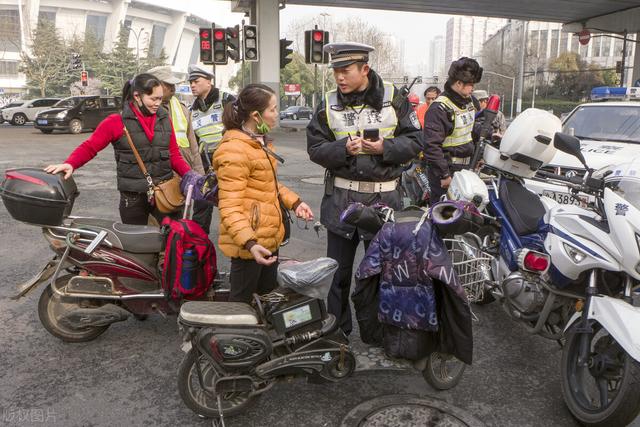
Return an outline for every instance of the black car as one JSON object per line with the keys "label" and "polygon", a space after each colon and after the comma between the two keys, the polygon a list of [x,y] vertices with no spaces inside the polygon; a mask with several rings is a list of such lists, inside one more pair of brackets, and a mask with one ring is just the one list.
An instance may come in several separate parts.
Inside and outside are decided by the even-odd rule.
{"label": "black car", "polygon": [[280,112],[280,119],[291,119],[296,120],[304,118],[311,119],[313,112],[311,108],[303,106],[291,106],[286,109]]}
{"label": "black car", "polygon": [[45,133],[51,133],[55,130],[66,130],[76,135],[85,129],[94,130],[102,120],[111,114],[120,112],[121,108],[120,97],[104,96],[75,96],[61,100],[50,109],[41,112],[36,116],[35,127]]}

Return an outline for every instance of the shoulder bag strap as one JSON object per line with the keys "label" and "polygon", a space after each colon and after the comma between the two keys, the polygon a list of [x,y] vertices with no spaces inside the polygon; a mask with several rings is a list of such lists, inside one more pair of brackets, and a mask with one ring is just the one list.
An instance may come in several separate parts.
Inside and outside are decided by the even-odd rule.
{"label": "shoulder bag strap", "polygon": [[149,186],[150,191],[153,191],[154,185],[151,177],[146,168],[142,159],[139,154],[138,150],[136,148],[126,127],[126,125],[123,129],[124,134],[130,147],[134,154],[137,163],[142,172],[146,179]]}

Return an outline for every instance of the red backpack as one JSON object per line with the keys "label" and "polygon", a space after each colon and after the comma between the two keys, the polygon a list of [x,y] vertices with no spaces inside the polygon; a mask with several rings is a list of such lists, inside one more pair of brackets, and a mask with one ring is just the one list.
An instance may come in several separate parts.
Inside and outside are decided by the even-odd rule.
{"label": "red backpack", "polygon": [[204,295],[212,285],[216,274],[216,250],[205,231],[194,220],[182,219],[176,220],[166,217],[162,223],[162,227],[166,234],[165,246],[165,257],[162,275],[162,285],[166,296],[176,300],[185,299],[195,299]]}

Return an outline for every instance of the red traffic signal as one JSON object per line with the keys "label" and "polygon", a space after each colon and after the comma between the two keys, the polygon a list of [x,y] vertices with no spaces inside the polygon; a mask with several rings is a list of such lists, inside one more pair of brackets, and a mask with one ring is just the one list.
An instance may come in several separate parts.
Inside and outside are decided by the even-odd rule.
{"label": "red traffic signal", "polygon": [[324,47],[329,41],[329,32],[321,30],[316,29],[305,31],[305,63],[320,64],[328,62],[328,55],[324,51]]}
{"label": "red traffic signal", "polygon": [[204,64],[212,64],[212,50],[211,29],[207,28],[199,28],[200,48],[200,61]]}
{"label": "red traffic signal", "polygon": [[83,86],[87,86],[88,84],[88,75],[87,71],[82,71],[81,74],[81,85]]}
{"label": "red traffic signal", "polygon": [[214,32],[214,40],[217,41],[221,41],[225,39],[225,31],[222,29],[216,29]]}

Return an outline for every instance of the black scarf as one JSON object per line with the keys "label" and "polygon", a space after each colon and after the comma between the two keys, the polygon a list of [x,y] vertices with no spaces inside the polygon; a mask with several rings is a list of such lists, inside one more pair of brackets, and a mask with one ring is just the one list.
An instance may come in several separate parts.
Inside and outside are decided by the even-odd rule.
{"label": "black scarf", "polygon": [[345,107],[365,104],[370,106],[379,111],[382,109],[384,96],[384,83],[382,79],[375,71],[370,70],[368,74],[369,84],[365,91],[353,92],[346,94],[342,94],[338,89],[338,100],[340,104]]}
{"label": "black scarf", "polygon": [[198,97],[194,100],[194,102],[192,106],[192,110],[198,110],[204,112],[206,112],[211,106],[213,104],[219,100],[220,92],[218,88],[212,87],[204,101]]}

